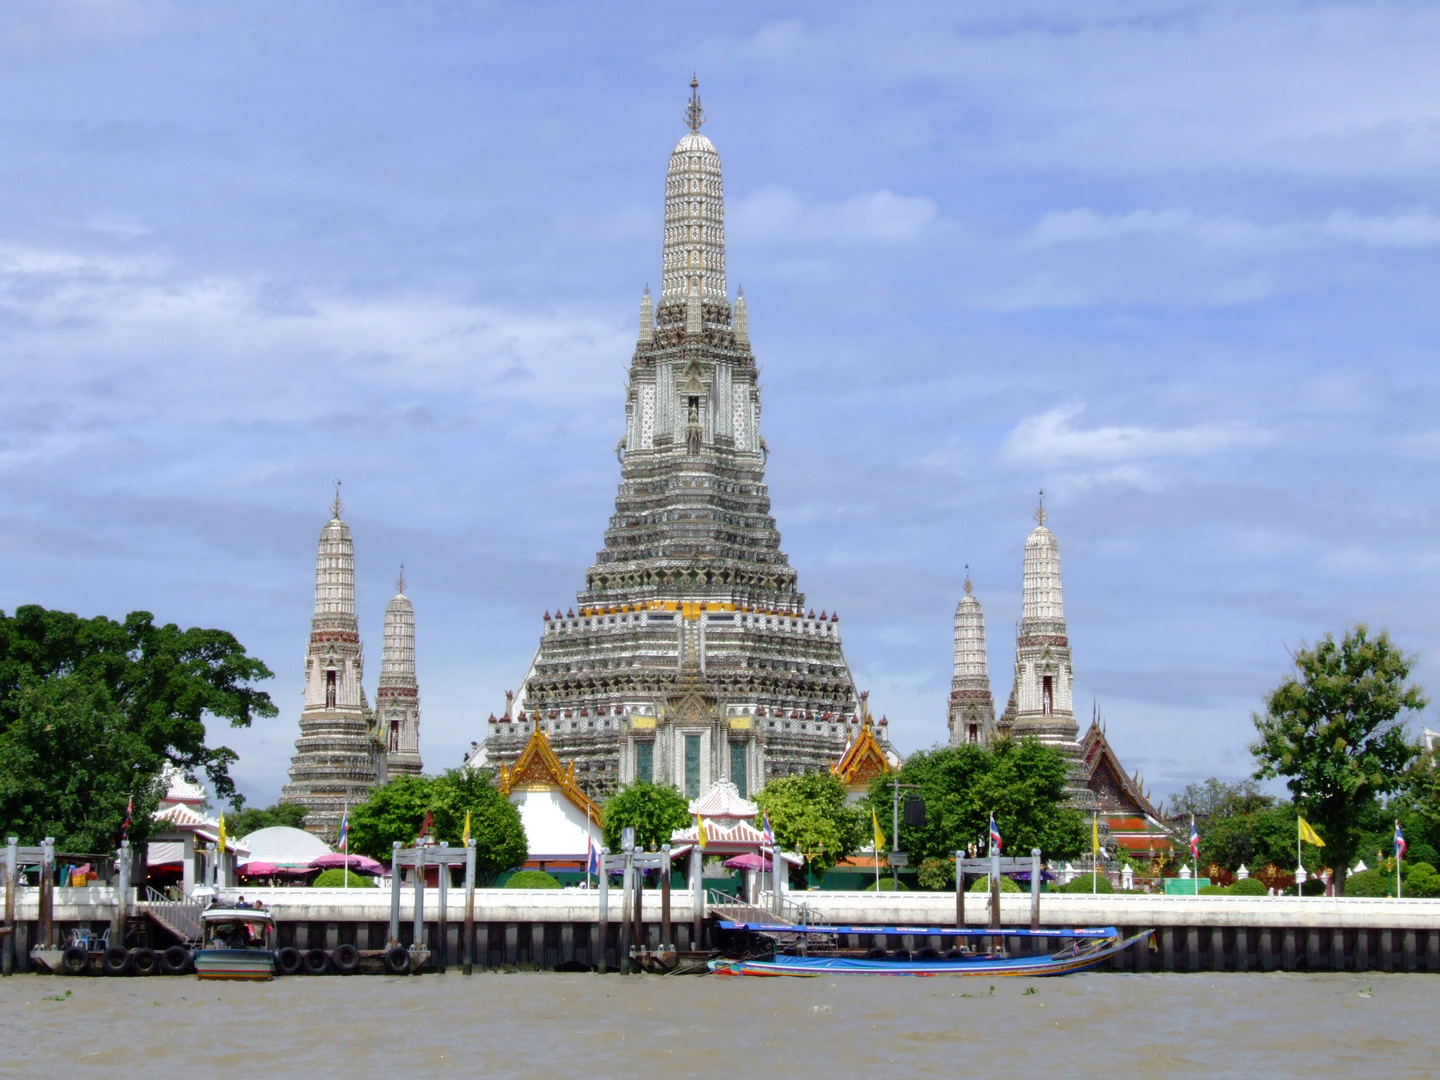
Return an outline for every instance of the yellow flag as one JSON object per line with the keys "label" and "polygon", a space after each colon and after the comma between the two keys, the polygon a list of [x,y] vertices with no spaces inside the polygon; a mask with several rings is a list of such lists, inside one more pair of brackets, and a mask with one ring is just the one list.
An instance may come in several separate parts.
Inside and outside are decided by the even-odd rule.
{"label": "yellow flag", "polygon": [[1325,843],[1308,822],[1302,817],[1297,817],[1299,839],[1304,842],[1320,847],[1324,847]]}
{"label": "yellow flag", "polygon": [[885,837],[878,823],[878,818],[872,807],[872,821],[874,837],[874,849],[877,854],[885,847]]}
{"label": "yellow flag", "polygon": [[700,849],[704,851],[708,842],[708,834],[703,817],[697,816],[697,838]]}
{"label": "yellow flag", "polygon": [[227,849],[227,844],[225,822],[223,811],[219,818],[219,822],[217,844],[217,851],[223,855]]}
{"label": "yellow flag", "polygon": [[468,846],[471,836],[471,811],[467,810],[462,835],[461,842],[462,846]]}
{"label": "yellow flag", "polygon": [[1092,851],[1097,857],[1100,852],[1100,843],[1098,829],[1098,815],[1092,819]]}

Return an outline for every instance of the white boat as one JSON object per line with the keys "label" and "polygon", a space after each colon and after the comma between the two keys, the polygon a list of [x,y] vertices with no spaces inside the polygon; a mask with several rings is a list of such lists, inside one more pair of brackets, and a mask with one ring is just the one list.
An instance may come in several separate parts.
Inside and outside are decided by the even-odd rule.
{"label": "white boat", "polygon": [[203,942],[194,955],[196,975],[201,979],[230,979],[267,980],[274,977],[275,957],[274,941],[275,929],[273,916],[267,911],[245,908],[211,908],[201,913]]}

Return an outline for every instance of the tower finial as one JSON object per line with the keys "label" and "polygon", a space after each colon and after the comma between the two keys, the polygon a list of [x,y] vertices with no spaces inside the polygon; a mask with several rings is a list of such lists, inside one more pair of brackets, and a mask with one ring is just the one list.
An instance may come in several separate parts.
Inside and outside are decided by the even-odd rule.
{"label": "tower finial", "polygon": [[698,93],[698,77],[692,73],[692,79],[691,83],[692,93],[690,101],[686,111],[685,118],[692,132],[698,132],[699,128],[705,122],[705,118]]}
{"label": "tower finial", "polygon": [[970,596],[973,592],[973,588],[968,564],[965,565],[966,575],[964,586],[965,595]]}
{"label": "tower finial", "polygon": [[331,508],[333,518],[339,519],[343,512],[344,506],[340,496],[341,480],[337,478],[334,482],[335,488],[335,493]]}
{"label": "tower finial", "polygon": [[400,564],[400,569],[399,576],[396,583],[397,593],[403,595],[407,585],[404,572],[404,564]]}
{"label": "tower finial", "polygon": [[1048,514],[1044,506],[1044,492],[1042,488],[1039,493],[1039,503],[1034,515],[1037,524],[1043,526],[1048,518]]}

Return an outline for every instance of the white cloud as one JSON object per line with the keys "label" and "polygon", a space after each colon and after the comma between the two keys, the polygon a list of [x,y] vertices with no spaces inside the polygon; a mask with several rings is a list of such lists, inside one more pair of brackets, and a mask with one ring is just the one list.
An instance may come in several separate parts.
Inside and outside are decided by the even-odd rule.
{"label": "white cloud", "polygon": [[792,191],[772,184],[735,203],[729,214],[733,234],[743,239],[774,245],[813,244],[853,245],[860,244],[898,245],[914,242],[939,219],[936,202],[927,196],[903,196],[889,190],[881,190],[830,203],[808,202]]}
{"label": "white cloud", "polygon": [[1083,411],[1083,406],[1066,405],[1020,421],[1005,438],[1001,450],[1002,459],[1012,464],[1063,467],[1103,466],[1103,479],[1142,484],[1152,475],[1146,467],[1163,459],[1211,457],[1232,450],[1266,445],[1274,440],[1274,434],[1244,423],[1202,424],[1176,428],[1110,425],[1084,429],[1070,423]]}
{"label": "white cloud", "polygon": [[1361,246],[1375,248],[1404,248],[1440,245],[1440,216],[1426,208],[1418,207],[1381,215],[1367,216],[1340,209],[1319,220],[1288,220],[1265,224],[1232,216],[1202,217],[1188,209],[1140,210],[1104,215],[1089,208],[1052,212],[1043,216],[1022,242],[1022,248],[1040,248],[1068,245],[1119,243],[1134,239],[1171,239],[1208,248],[1260,254],[1269,254],[1318,246]]}

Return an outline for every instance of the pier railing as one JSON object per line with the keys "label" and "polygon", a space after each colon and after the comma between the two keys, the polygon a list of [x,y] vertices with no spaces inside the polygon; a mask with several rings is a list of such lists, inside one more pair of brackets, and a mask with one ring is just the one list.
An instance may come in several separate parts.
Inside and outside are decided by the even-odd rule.
{"label": "pier railing", "polygon": [[179,939],[186,942],[198,942],[202,935],[201,916],[203,902],[199,900],[174,900],[147,885],[145,902],[137,907],[150,915]]}

